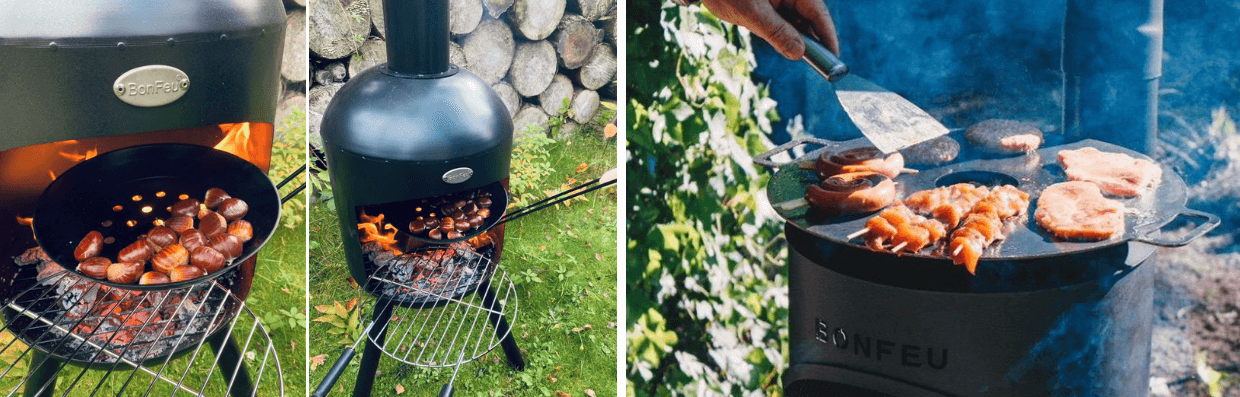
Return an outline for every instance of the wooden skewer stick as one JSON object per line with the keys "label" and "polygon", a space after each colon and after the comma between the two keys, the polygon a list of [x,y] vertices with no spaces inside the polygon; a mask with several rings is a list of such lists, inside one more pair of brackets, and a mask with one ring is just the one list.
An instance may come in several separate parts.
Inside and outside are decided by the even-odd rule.
{"label": "wooden skewer stick", "polygon": [[859,230],[847,236],[847,240],[852,240],[861,236],[864,235],[870,231],[871,230],[867,227]]}
{"label": "wooden skewer stick", "polygon": [[955,248],[951,256],[957,256],[962,250],[964,246],[964,244],[961,244]]}
{"label": "wooden skewer stick", "polygon": [[900,171],[901,174],[909,174],[914,175],[919,173],[919,170],[907,168],[902,168]]}
{"label": "wooden skewer stick", "polygon": [[893,253],[897,253],[902,249],[909,243],[907,241],[901,243],[894,247],[893,247],[892,251]]}
{"label": "wooden skewer stick", "polygon": [[780,208],[787,211],[795,209],[809,205],[808,201],[803,198],[796,199],[775,204]]}

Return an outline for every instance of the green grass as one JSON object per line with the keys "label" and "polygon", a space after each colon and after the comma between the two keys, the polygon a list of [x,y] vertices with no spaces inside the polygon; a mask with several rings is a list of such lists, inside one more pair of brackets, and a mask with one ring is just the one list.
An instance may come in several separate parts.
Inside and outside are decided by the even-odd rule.
{"label": "green grass", "polygon": [[[257,255],[256,273],[246,305],[264,325],[276,350],[283,379],[283,393],[288,396],[308,395],[304,383],[306,369],[305,286],[306,222],[293,222],[289,217],[305,217],[304,209],[295,208],[297,203],[289,203],[281,215],[282,221],[271,238]],[[121,369],[111,373],[103,370],[82,370],[76,366],[61,371],[56,383],[59,394],[69,390],[71,396],[88,395],[95,391],[94,385],[101,384],[99,395],[144,395],[153,378],[145,373]],[[206,396],[224,396],[226,384],[217,370],[207,378],[215,357],[205,346],[189,370],[191,354],[172,361],[166,367],[174,381],[186,372],[185,384],[196,391],[207,379]],[[270,175],[277,182],[298,166],[304,166],[304,151],[305,132],[302,112],[283,123],[288,132],[274,150]],[[26,374],[30,364],[30,354],[21,355],[27,350],[23,344],[6,347],[13,336],[6,331],[0,335],[0,368],[8,368],[10,363],[21,360],[10,372],[0,379],[0,390],[13,390]],[[268,361],[259,383],[259,396],[276,396],[281,387],[274,362]],[[255,378],[264,355],[261,349],[265,344],[256,337],[250,350],[257,354],[247,361]],[[237,342],[243,346],[253,323],[248,316],[242,314],[235,327]],[[163,381],[157,383],[150,395],[155,396],[171,395],[175,387]],[[289,192],[306,179],[302,176],[299,181],[291,183],[282,190],[282,194]],[[160,364],[147,366],[158,371]],[[134,373],[129,385],[124,385]]]}
{"label": "green grass", "polygon": [[[523,395],[546,396],[561,391],[573,396],[585,396],[588,388],[598,396],[615,396],[616,331],[616,215],[615,188],[607,188],[585,195],[585,199],[533,214],[508,224],[501,268],[517,279],[519,310],[512,330],[528,364],[524,372],[517,372],[507,367],[500,348],[462,367],[454,385],[457,396]],[[360,295],[349,282],[334,209],[322,203],[310,206],[311,247],[310,257],[311,306],[344,303]],[[591,129],[551,144],[547,161],[554,172],[543,180],[542,191],[558,191],[571,177],[579,183],[593,179],[616,165],[616,140],[603,140],[600,132]],[[373,395],[394,395],[399,385],[410,396],[434,395],[450,379],[453,369],[429,369],[410,366],[384,355]],[[330,334],[335,326],[315,321],[310,324],[310,356],[323,356],[325,363],[310,372],[311,388],[316,387],[344,348],[340,337]],[[334,395],[349,395],[356,379],[360,353],[332,391]],[[581,163],[589,166],[584,172],[576,172]],[[357,328],[364,327],[370,320],[364,317]]]}

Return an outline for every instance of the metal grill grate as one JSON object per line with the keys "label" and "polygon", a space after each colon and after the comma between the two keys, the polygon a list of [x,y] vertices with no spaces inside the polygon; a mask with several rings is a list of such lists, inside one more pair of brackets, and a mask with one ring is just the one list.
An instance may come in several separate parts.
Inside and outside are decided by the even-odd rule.
{"label": "metal grill grate", "polygon": [[[101,383],[110,379],[116,394],[173,395],[187,393],[191,395],[247,395],[283,393],[283,378],[271,339],[243,302],[222,284],[214,280],[168,291],[135,291],[115,289],[65,271],[49,263],[40,277],[21,280],[31,285],[7,300],[3,309],[5,318],[0,356],[10,362],[0,375],[0,384],[12,395],[23,389],[27,395],[70,395],[74,390],[110,393]],[[90,369],[101,370],[103,379],[98,381],[83,381]],[[57,374],[65,376],[72,367],[80,371],[56,385]],[[23,364],[28,372],[15,383],[7,380],[22,371]],[[222,384],[212,382],[214,372],[219,372]]]}

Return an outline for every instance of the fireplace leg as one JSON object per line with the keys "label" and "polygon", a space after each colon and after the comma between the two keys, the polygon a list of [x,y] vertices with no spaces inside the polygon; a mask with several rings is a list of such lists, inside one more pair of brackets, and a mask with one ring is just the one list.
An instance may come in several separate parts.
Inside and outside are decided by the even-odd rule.
{"label": "fireplace leg", "polygon": [[493,310],[489,315],[489,320],[495,328],[496,335],[502,337],[501,346],[510,366],[517,371],[523,371],[525,366],[525,362],[512,334],[508,323],[503,315],[498,313],[503,313],[503,308],[502,303],[496,301],[496,292],[492,289],[489,281],[483,283],[479,286],[479,290],[483,291],[482,300],[482,306]]}
{"label": "fireplace leg", "polygon": [[218,332],[207,340],[217,356],[217,365],[224,383],[229,385],[229,395],[236,397],[252,395],[254,390],[248,367],[242,358],[242,354],[235,340],[229,332]]}
{"label": "fireplace leg", "polygon": [[370,396],[374,381],[376,371],[383,353],[381,347],[384,342],[387,326],[391,316],[393,301],[386,299],[379,299],[376,303],[372,326],[366,341],[366,347],[363,353],[353,395],[357,397],[363,397]]}
{"label": "fireplace leg", "polygon": [[55,394],[55,383],[60,369],[63,363],[59,360],[37,349],[32,349],[32,354],[30,364],[31,370],[24,386],[24,396],[29,397],[49,397]]}

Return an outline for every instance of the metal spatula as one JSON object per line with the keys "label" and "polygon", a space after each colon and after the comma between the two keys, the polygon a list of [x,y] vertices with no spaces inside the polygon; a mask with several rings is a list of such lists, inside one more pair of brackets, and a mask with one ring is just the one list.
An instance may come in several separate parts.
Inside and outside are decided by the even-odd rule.
{"label": "metal spatula", "polygon": [[837,57],[815,39],[803,34],[802,38],[807,43],[803,60],[829,81],[833,83],[838,100],[850,118],[868,140],[882,152],[889,153],[949,133],[948,129],[922,109],[900,96],[865,79],[849,74],[849,68]]}

